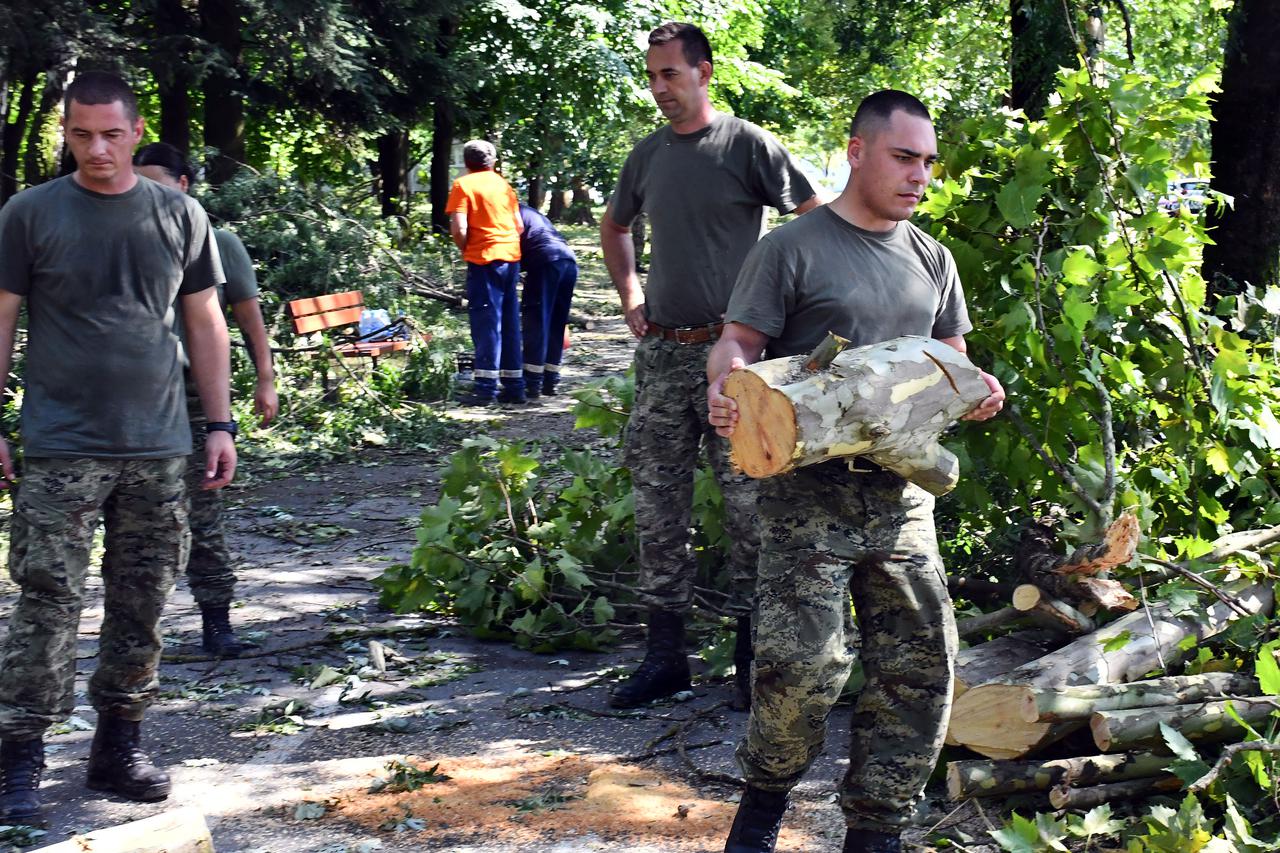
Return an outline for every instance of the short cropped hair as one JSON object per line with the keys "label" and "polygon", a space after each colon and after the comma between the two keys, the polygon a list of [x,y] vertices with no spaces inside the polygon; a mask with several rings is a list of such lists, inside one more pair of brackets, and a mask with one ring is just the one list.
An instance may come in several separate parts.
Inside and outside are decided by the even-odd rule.
{"label": "short cropped hair", "polygon": [[931,121],[931,117],[925,105],[913,95],[898,90],[886,89],[870,94],[862,100],[857,109],[851,123],[849,136],[865,138],[877,132],[887,123],[894,112],[899,111]]}
{"label": "short cropped hair", "polygon": [[186,177],[189,185],[195,183],[196,179],[195,171],[179,149],[169,143],[161,142],[155,142],[143,146],[136,151],[133,158],[133,165],[138,166],[158,166],[164,169],[174,181],[178,181],[181,177]]}
{"label": "short cropped hair", "polygon": [[476,139],[467,142],[464,146],[463,151],[464,165],[471,170],[481,170],[492,169],[496,161],[496,149],[489,141],[481,139]]}
{"label": "short cropped hair", "polygon": [[88,71],[76,75],[65,91],[64,104],[64,115],[69,113],[72,100],[84,105],[102,105],[120,101],[129,121],[135,121],[139,116],[138,102],[135,93],[124,79],[113,73],[97,71]]}
{"label": "short cropped hair", "polygon": [[692,67],[696,67],[702,60],[712,64],[712,53],[710,43],[701,29],[691,23],[669,22],[656,28],[650,33],[648,41],[650,46],[663,46],[675,40],[680,42],[685,60]]}

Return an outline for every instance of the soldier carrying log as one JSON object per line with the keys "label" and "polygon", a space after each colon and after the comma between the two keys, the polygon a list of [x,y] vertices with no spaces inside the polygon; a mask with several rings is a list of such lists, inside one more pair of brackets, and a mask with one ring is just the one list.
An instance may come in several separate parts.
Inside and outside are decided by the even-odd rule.
{"label": "soldier carrying log", "polygon": [[[725,852],[773,851],[789,794],[823,746],[827,717],[851,670],[849,591],[853,598],[862,635],[861,662],[867,679],[853,715],[849,768],[840,789],[848,829],[843,850],[895,853],[942,746],[957,642],[952,610],[935,536],[932,494],[871,462],[834,460],[760,481],[760,551],[751,709],[747,734],[737,751],[747,784]],[[843,193],[828,206],[776,229],[753,248],[736,282],[723,335],[708,356],[709,419],[720,435],[731,435],[738,420],[737,405],[720,391],[729,372],[761,359],[808,353],[832,331],[860,347],[907,335],[933,337],[965,353],[964,334],[972,329],[953,259],[943,246],[907,221],[919,202],[938,156],[933,124],[923,103],[906,93],[886,89],[863,100],[854,117],[847,151],[852,174]],[[964,418],[985,421],[1001,410],[1005,393],[993,375],[981,374],[991,393]]]}

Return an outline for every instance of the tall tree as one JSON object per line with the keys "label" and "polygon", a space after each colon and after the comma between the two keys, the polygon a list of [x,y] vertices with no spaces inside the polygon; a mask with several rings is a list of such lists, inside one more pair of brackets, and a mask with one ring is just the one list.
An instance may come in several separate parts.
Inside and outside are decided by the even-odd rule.
{"label": "tall tree", "polygon": [[1042,119],[1051,94],[1057,86],[1057,72],[1060,67],[1078,67],[1076,38],[1071,17],[1075,3],[1061,0],[1010,0],[1010,107],[1024,111],[1029,118]]}
{"label": "tall tree", "polygon": [[1223,66],[1222,90],[1214,104],[1211,128],[1213,171],[1212,187],[1234,198],[1231,209],[1209,211],[1209,225],[1214,226],[1213,245],[1205,245],[1202,274],[1216,293],[1237,292],[1245,282],[1260,287],[1280,285],[1280,5],[1273,0],[1239,0],[1231,18]]}
{"label": "tall tree", "polygon": [[241,6],[238,0],[199,0],[198,9],[203,37],[214,50],[216,60],[204,82],[204,141],[206,146],[216,149],[217,153],[208,165],[207,181],[216,186],[231,178],[245,160],[245,118],[243,88],[244,67]]}

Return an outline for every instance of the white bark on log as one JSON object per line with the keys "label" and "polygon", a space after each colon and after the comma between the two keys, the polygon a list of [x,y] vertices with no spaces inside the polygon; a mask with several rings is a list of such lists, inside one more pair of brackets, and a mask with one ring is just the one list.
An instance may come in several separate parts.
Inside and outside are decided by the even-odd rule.
{"label": "white bark on log", "polygon": [[1091,716],[1089,723],[1096,745],[1104,752],[1128,748],[1134,744],[1163,741],[1159,723],[1166,723],[1192,741],[1219,741],[1244,734],[1246,730],[1228,714],[1227,706],[1231,705],[1241,718],[1251,724],[1265,720],[1278,709],[1276,697],[1250,697],[1174,706],[1097,712]]}
{"label": "white bark on log", "polygon": [[1255,695],[1260,687],[1256,678],[1236,673],[1207,673],[1202,675],[1165,677],[1118,684],[1071,686],[1048,689],[1024,687],[1021,705],[1023,719],[1028,722],[1056,722],[1074,719],[1087,719],[1097,712],[1188,704],[1228,695]]}
{"label": "white bark on log", "polygon": [[1123,753],[1041,761],[1000,761],[980,760],[949,762],[947,766],[948,795],[953,800],[999,796],[1043,790],[1062,784],[1094,785],[1156,776],[1164,772],[1170,761],[1169,756],[1146,753]]}
{"label": "white bark on log", "polygon": [[[1218,603],[1199,613],[1172,615],[1165,604],[1131,613],[1051,654],[1013,670],[997,682],[972,688],[957,699],[952,711],[950,733],[959,743],[990,758],[1020,758],[1082,726],[1084,721],[1048,722],[1025,722],[1021,714],[1022,687],[1050,688],[1081,684],[1121,683],[1140,679],[1153,671],[1160,671],[1183,654],[1177,644],[1188,637],[1203,639],[1223,631],[1238,615],[1226,604]],[[1238,597],[1252,613],[1268,611],[1273,603],[1273,592],[1269,584],[1258,584],[1243,591]],[[1128,639],[1122,647],[1106,651],[1103,645],[1127,633]]]}
{"label": "white bark on log", "polygon": [[803,369],[810,355],[762,361],[729,374],[723,392],[738,403],[739,420],[731,439],[734,462],[751,477],[765,477],[836,458],[864,456],[938,496],[952,490],[958,479],[958,459],[939,444],[939,434],[990,394],[978,368],[955,349],[930,337],[905,337],[839,352],[825,369],[810,373]]}
{"label": "white bark on log", "polygon": [[72,837],[68,840],[32,851],[32,853],[215,853],[213,842],[203,815],[193,808],[183,808],[140,820]]}

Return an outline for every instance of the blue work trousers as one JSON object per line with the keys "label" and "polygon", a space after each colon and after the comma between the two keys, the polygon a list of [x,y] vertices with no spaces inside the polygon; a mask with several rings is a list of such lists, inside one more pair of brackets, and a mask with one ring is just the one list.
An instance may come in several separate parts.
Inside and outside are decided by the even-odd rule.
{"label": "blue work trousers", "polygon": [[522,298],[523,359],[524,380],[527,391],[533,393],[555,388],[559,380],[564,344],[564,334],[578,273],[576,261],[572,257],[528,268]]}
{"label": "blue work trousers", "polygon": [[520,262],[494,261],[484,265],[469,263],[467,273],[467,294],[471,336],[475,352],[473,392],[481,396],[496,396],[499,378],[504,389],[513,394],[521,393],[523,386],[521,363],[522,353],[519,300],[517,294]]}

